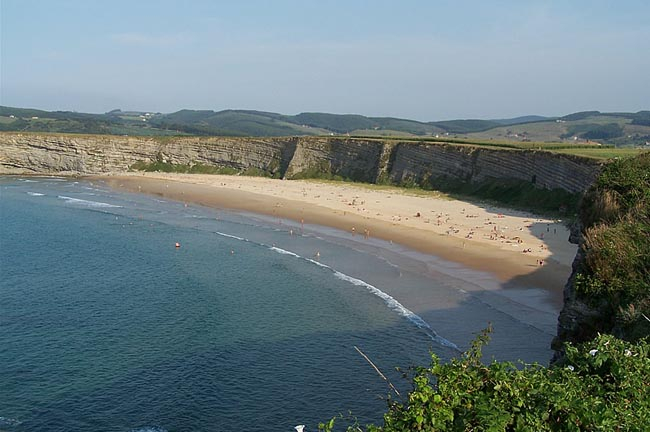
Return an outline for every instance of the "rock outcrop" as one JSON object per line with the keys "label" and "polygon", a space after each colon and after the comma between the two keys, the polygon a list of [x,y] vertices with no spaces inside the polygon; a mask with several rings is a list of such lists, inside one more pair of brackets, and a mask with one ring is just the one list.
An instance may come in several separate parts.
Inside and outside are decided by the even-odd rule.
{"label": "rock outcrop", "polygon": [[599,177],[584,195],[581,203],[579,223],[572,238],[577,238],[580,246],[573,264],[573,271],[564,291],[564,306],[559,316],[557,334],[552,346],[556,351],[555,361],[562,361],[564,342],[580,343],[591,340],[599,334],[611,334],[619,338],[634,341],[650,336],[650,242],[650,153],[641,153],[637,157],[615,160],[604,167]]}
{"label": "rock outcrop", "polygon": [[442,143],[438,144],[420,143],[403,143],[397,145],[390,173],[390,179],[396,183],[411,181],[416,184],[429,183],[434,186],[442,179],[451,179],[475,183],[480,183],[492,179],[508,179],[532,184],[539,188],[548,189],[562,189],[571,193],[583,192],[593,181],[598,171],[599,164],[587,159],[531,150],[504,150]]}
{"label": "rock outcrop", "polygon": [[362,182],[385,182],[431,186],[443,180],[478,183],[494,179],[505,179],[531,184],[540,189],[562,189],[571,193],[579,193],[587,189],[599,171],[600,164],[589,159],[540,151],[491,149],[475,146],[428,142],[403,142],[390,140],[325,137],[239,138],[219,137],[189,137],[155,138],[95,135],[68,135],[21,133],[0,133],[0,173],[10,174],[45,173],[95,174],[128,170],[138,162],[152,163],[157,161],[189,166],[199,164],[218,167],[226,167],[241,171],[255,169],[276,177],[296,178],[322,175],[335,176]]}

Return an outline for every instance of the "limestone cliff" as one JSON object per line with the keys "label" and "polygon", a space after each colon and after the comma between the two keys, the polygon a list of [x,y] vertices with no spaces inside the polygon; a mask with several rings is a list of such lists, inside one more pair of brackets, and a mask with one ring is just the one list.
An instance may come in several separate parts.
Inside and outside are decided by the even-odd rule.
{"label": "limestone cliff", "polygon": [[0,135],[0,173],[60,173],[95,174],[116,171],[127,171],[134,163],[159,161],[187,165],[200,164],[234,168],[240,170],[253,167],[272,174],[286,168],[293,152],[288,150],[295,148],[294,138],[274,139],[252,138],[248,139],[228,138],[188,138],[182,137],[170,139],[97,135],[65,135],[13,134],[5,133]]}
{"label": "limestone cliff", "polygon": [[438,181],[449,179],[462,182],[478,183],[493,179],[506,179],[533,185],[541,189],[562,189],[571,193],[578,193],[587,189],[599,171],[600,164],[588,159],[539,151],[517,150],[504,150],[442,143],[385,141],[378,139],[367,139],[328,137],[282,137],[264,138],[188,137],[157,138],[95,135],[70,135],[19,133],[0,133],[0,173],[54,173],[95,174],[116,171],[125,171],[138,162],[165,162],[182,165],[205,165],[231,168],[241,171],[253,168],[273,176],[290,178],[309,177],[325,174],[363,182],[386,181],[397,184],[408,183],[435,187]]}
{"label": "limestone cliff", "polygon": [[441,179],[454,179],[467,182],[483,182],[490,179],[509,179],[532,184],[539,188],[548,189],[562,189],[572,193],[584,192],[593,181],[599,169],[598,163],[582,158],[529,150],[507,150],[438,143],[402,143],[397,145],[389,177],[393,182],[400,183],[410,180],[417,184],[429,183],[434,186]]}

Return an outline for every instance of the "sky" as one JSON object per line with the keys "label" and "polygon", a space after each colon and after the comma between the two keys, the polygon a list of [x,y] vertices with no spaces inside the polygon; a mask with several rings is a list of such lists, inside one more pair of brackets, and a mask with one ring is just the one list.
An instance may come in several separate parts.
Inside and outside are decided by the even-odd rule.
{"label": "sky", "polygon": [[62,0],[0,0],[0,105],[19,107],[99,113],[114,109],[169,112],[185,109],[250,109],[291,114],[303,112],[351,113],[429,121],[462,118],[507,118],[530,114],[553,116],[586,110],[637,112],[650,106],[650,0],[473,1],[454,0],[240,0],[236,1]]}

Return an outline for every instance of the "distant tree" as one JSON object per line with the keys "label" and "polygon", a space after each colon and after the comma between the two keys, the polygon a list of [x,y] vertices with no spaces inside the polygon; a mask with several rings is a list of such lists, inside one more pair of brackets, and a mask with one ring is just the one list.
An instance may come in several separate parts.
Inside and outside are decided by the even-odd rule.
{"label": "distant tree", "polygon": [[605,125],[599,126],[582,134],[581,137],[585,139],[601,140],[617,138],[623,135],[623,131],[622,127],[618,124],[614,123],[610,123]]}
{"label": "distant tree", "polygon": [[635,114],[631,124],[635,125],[650,126],[650,111],[639,111],[639,112]]}

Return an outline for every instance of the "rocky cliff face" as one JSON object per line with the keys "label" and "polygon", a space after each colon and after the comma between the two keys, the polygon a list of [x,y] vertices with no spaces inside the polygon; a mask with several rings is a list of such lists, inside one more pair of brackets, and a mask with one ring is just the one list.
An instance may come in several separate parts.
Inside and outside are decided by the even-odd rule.
{"label": "rocky cliff face", "polygon": [[506,179],[531,184],[544,189],[563,189],[571,193],[582,192],[592,183],[600,168],[598,163],[587,159],[538,151],[504,150],[435,143],[399,142],[365,139],[308,137],[264,138],[191,137],[157,138],[110,136],[1,133],[0,138],[0,173],[58,173],[91,174],[128,170],[136,162],[152,162],[159,161],[184,165],[200,164],[219,167],[229,167],[242,171],[253,168],[278,177],[295,178],[327,174],[364,182],[388,181],[398,184],[408,183],[433,186],[441,179],[450,179],[463,182],[482,182],[492,179]]}
{"label": "rocky cliff face", "polygon": [[376,174],[380,161],[380,157],[384,142],[371,140],[355,139],[325,138],[299,138],[294,154],[284,175],[288,178],[305,177],[318,173],[335,175],[363,182],[373,183],[376,178]]}
{"label": "rocky cliff face", "polygon": [[581,158],[571,157],[539,151],[490,149],[446,144],[416,144],[398,144],[390,173],[390,179],[397,183],[412,181],[417,184],[428,183],[434,185],[441,179],[454,179],[469,182],[482,182],[492,179],[507,179],[530,183],[540,188],[549,189],[562,189],[572,193],[582,192],[592,183],[598,170],[598,164]]}
{"label": "rocky cliff face", "polygon": [[292,138],[278,139],[191,138],[158,139],[139,137],[105,136],[18,134],[0,134],[0,173],[56,173],[95,174],[116,171],[126,171],[137,162],[150,162],[159,161],[177,164],[189,165],[200,164],[234,168],[241,170],[253,167],[273,174],[287,167],[292,154]]}
{"label": "rocky cliff face", "polygon": [[572,273],[564,287],[563,298],[564,305],[558,318],[557,333],[551,346],[555,353],[551,362],[562,362],[564,355],[564,346],[565,342],[578,343],[593,339],[601,331],[612,326],[609,322],[613,317],[605,312],[608,310],[606,302],[598,304],[593,302],[588,303],[578,295],[576,288],[576,276],[581,272],[585,257],[582,245],[583,241],[582,234],[578,232],[577,236],[572,234],[571,239],[580,246],[572,264]]}

